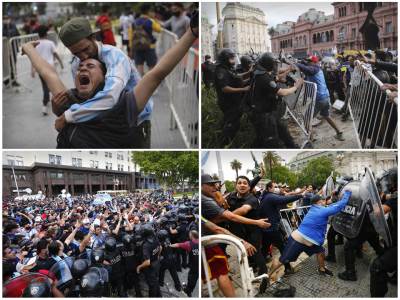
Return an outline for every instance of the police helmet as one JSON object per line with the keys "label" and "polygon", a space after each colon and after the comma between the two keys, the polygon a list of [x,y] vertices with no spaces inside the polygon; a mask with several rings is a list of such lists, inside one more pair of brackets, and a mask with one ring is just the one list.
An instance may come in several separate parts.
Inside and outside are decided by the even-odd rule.
{"label": "police helmet", "polygon": [[223,48],[219,53],[217,59],[217,63],[228,67],[232,67],[232,64],[228,61],[232,58],[235,58],[235,52],[231,49],[227,48]]}
{"label": "police helmet", "polygon": [[155,233],[153,228],[150,224],[146,224],[142,226],[142,231],[143,229],[142,236],[144,238],[145,238],[149,237],[154,236]]}
{"label": "police helmet", "polygon": [[42,277],[39,281],[39,279],[33,279],[30,283],[24,290],[22,296],[23,297],[35,298],[44,297],[51,297],[52,295],[51,290],[51,286],[49,280],[43,280]]}
{"label": "police helmet", "polygon": [[133,241],[133,237],[129,234],[125,234],[122,238],[122,241],[125,246],[129,246],[131,245]]}
{"label": "police helmet", "polygon": [[89,267],[89,264],[87,260],[85,259],[78,259],[74,261],[74,262],[71,269],[71,272],[74,278],[81,278],[87,271]]}
{"label": "police helmet", "polygon": [[378,178],[377,179],[377,184],[379,191],[388,194],[392,193],[398,190],[397,185],[398,176],[397,172],[397,168],[391,168],[390,170],[386,171]]}
{"label": "police helmet", "polygon": [[160,230],[157,235],[158,238],[160,242],[164,242],[169,236],[168,232],[167,231],[163,229],[164,230]]}
{"label": "police helmet", "polygon": [[104,261],[104,250],[102,249],[93,249],[91,252],[91,262],[92,264],[101,263]]}
{"label": "police helmet", "polygon": [[184,214],[179,214],[178,216],[178,220],[179,222],[183,222],[186,221],[186,215]]}
{"label": "police helmet", "polygon": [[117,241],[116,240],[114,237],[107,237],[105,241],[105,250],[111,252],[116,250]]}
{"label": "police helmet", "polygon": [[253,63],[253,62],[250,56],[246,55],[244,55],[240,58],[240,62],[243,69],[249,69],[251,64]]}
{"label": "police helmet", "polygon": [[81,290],[80,288],[81,294],[81,296],[86,297],[101,297],[102,295],[103,289],[103,284],[102,279],[99,273],[92,270],[85,274],[82,278],[82,279],[80,283]]}
{"label": "police helmet", "polygon": [[272,71],[276,71],[277,69],[277,65],[278,61],[274,54],[269,52],[266,52],[262,54],[258,61],[258,64],[267,71],[269,72]]}

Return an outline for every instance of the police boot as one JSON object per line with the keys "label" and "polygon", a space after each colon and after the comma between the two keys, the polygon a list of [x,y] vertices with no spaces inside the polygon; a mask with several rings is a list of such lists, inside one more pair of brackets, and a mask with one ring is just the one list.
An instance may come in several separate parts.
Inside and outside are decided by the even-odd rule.
{"label": "police boot", "polygon": [[349,271],[347,270],[343,272],[338,274],[338,277],[343,280],[348,281],[357,281],[357,279],[356,272],[354,271]]}

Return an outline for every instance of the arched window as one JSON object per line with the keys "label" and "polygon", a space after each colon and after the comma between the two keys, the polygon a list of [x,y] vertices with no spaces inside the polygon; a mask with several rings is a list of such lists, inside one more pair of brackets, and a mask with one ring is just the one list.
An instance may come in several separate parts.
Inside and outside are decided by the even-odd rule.
{"label": "arched window", "polygon": [[307,40],[306,35],[303,36],[304,46],[307,46]]}
{"label": "arched window", "polygon": [[320,43],[321,41],[321,36],[319,32],[317,35],[317,43]]}
{"label": "arched window", "polygon": [[330,41],[334,41],[334,32],[332,29],[330,32]]}

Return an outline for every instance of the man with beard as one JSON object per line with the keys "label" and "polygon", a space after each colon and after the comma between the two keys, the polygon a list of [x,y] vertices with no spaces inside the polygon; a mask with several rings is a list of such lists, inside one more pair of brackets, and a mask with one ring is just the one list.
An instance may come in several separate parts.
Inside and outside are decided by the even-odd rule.
{"label": "man with beard", "polygon": [[185,15],[183,3],[177,2],[173,3],[171,7],[171,11],[173,16],[162,25],[166,28],[170,28],[173,33],[174,33],[180,38],[182,37],[190,23],[190,19]]}

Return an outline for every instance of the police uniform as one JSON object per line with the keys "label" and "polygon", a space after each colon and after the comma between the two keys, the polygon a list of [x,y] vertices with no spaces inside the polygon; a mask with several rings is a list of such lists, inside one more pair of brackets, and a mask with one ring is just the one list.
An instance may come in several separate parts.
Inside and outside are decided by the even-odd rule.
{"label": "police uniform", "polygon": [[135,253],[135,246],[133,245],[130,246],[124,245],[121,249],[122,260],[125,271],[124,284],[125,291],[131,289],[134,285],[136,297],[142,297],[141,293],[140,280],[139,275],[135,272],[138,265]]}
{"label": "police uniform", "polygon": [[104,259],[110,263],[108,266],[109,267],[110,281],[112,289],[117,292],[118,296],[122,297],[123,295],[123,284],[124,272],[124,268],[122,264],[122,256],[120,250],[118,248],[113,251],[108,251],[106,250],[105,254]]}
{"label": "police uniform", "polygon": [[187,285],[185,289],[185,293],[190,297],[196,285],[198,279],[199,273],[198,267],[199,259],[199,250],[198,243],[194,243],[193,241],[189,241],[191,250],[190,249],[189,256],[189,265],[190,269],[188,275],[188,281]]}
{"label": "police uniform", "polygon": [[159,277],[160,263],[159,258],[161,251],[161,246],[158,240],[154,236],[153,238],[145,240],[143,244],[143,260],[150,260],[150,266],[144,269],[143,270],[147,284],[149,288],[149,297],[161,297],[161,293],[159,283]]}
{"label": "police uniform", "polygon": [[160,261],[160,271],[159,280],[160,286],[163,286],[164,284],[165,271],[168,270],[174,282],[175,289],[178,291],[181,291],[181,284],[177,273],[176,262],[176,256],[173,251],[174,250],[170,247],[170,243],[169,239],[166,239],[165,241],[161,243],[162,249]]}

